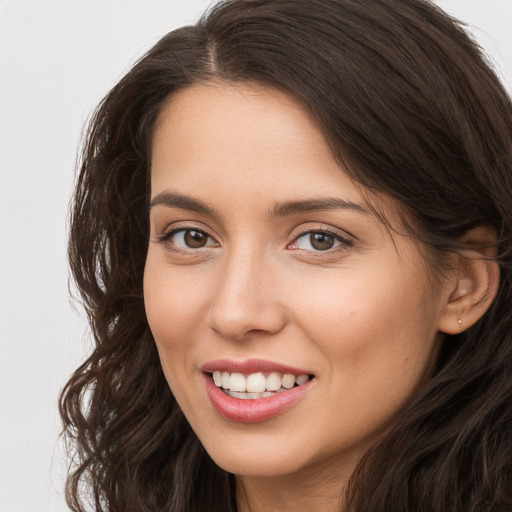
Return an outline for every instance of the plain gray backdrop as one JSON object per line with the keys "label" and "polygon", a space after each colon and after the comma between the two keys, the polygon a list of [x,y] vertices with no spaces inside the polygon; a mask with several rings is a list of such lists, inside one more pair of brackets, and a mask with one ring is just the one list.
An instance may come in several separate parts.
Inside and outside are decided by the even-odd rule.
{"label": "plain gray backdrop", "polygon": [[[0,0],[0,489],[0,512],[59,512],[67,510],[63,496],[65,461],[63,446],[58,442],[60,424],[57,413],[57,397],[68,376],[84,357],[91,344],[83,314],[70,307],[66,256],[67,212],[74,176],[74,167],[82,128],[93,109],[104,95],[141,55],[169,30],[194,22],[210,1],[200,0]],[[505,84],[512,92],[512,0],[437,0],[438,4],[470,25],[469,29],[486,49]]]}

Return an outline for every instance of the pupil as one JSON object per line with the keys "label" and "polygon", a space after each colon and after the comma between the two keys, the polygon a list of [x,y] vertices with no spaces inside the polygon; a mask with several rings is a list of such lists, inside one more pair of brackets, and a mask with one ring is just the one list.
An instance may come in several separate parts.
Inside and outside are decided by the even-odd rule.
{"label": "pupil", "polygon": [[327,250],[331,248],[334,244],[334,236],[323,233],[312,233],[310,236],[310,240],[311,244],[315,249],[320,250]]}
{"label": "pupil", "polygon": [[198,231],[190,230],[191,231],[186,231],[185,236],[185,242],[188,247],[193,248],[199,248],[205,246],[207,239],[204,233]]}

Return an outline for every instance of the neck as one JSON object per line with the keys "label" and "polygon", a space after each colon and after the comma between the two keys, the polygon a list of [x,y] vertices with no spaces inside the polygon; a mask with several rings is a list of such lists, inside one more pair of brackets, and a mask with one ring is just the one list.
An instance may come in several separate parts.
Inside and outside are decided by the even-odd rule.
{"label": "neck", "polygon": [[281,512],[309,512],[313,510],[317,512],[344,512],[343,499],[344,493],[355,465],[349,468],[345,467],[334,472],[332,466],[314,467],[288,475],[274,476],[236,476],[238,512],[267,512],[272,509]]}

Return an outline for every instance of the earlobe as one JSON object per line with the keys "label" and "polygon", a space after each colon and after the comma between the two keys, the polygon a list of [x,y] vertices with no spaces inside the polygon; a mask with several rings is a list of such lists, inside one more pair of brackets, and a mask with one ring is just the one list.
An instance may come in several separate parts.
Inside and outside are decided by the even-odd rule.
{"label": "earlobe", "polygon": [[457,334],[472,326],[483,316],[492,303],[497,293],[499,284],[499,264],[493,259],[496,255],[496,236],[492,229],[485,227],[478,227],[467,233],[461,241],[466,247],[455,256],[456,265],[453,270],[454,275],[450,282],[450,288],[448,300],[439,317],[438,326],[439,331],[449,334]]}

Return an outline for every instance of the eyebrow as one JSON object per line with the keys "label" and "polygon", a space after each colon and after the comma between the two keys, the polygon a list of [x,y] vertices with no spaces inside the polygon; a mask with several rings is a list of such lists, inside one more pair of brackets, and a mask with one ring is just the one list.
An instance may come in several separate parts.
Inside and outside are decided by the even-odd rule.
{"label": "eyebrow", "polygon": [[152,199],[149,205],[150,209],[158,205],[162,205],[170,207],[175,207],[186,210],[193,211],[211,216],[215,214],[215,212],[212,207],[201,201],[189,196],[174,193],[167,191],[163,191]]}
{"label": "eyebrow", "polygon": [[[368,215],[369,212],[362,204],[349,201],[339,198],[330,197],[290,201],[279,203],[267,211],[270,218],[283,217],[299,213],[343,209],[347,209]],[[215,210],[206,203],[189,196],[175,193],[168,191],[164,191],[153,198],[150,203],[150,208],[161,205],[169,207],[175,207],[186,210],[193,211],[211,216],[216,214]]]}
{"label": "eyebrow", "polygon": [[365,214],[369,214],[369,211],[361,204],[332,197],[302,200],[279,203],[269,210],[269,216],[272,218],[277,217],[281,217],[298,213],[305,213],[309,212],[330,210],[345,209],[351,210]]}

